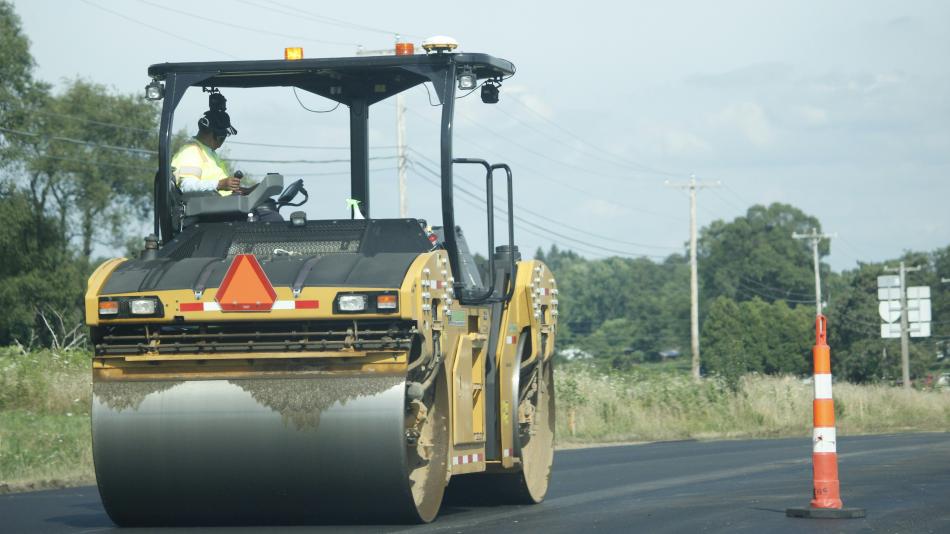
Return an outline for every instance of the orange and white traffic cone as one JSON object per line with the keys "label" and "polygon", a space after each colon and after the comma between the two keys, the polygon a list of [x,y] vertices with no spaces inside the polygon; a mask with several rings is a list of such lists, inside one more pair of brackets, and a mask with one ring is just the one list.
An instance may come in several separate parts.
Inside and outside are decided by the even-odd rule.
{"label": "orange and white traffic cone", "polygon": [[836,437],[830,356],[830,348],[827,342],[827,318],[819,313],[816,319],[816,343],[813,348],[814,386],[813,417],[813,497],[808,508],[788,508],[785,513],[789,517],[820,518],[857,518],[865,516],[865,510],[858,508],[844,508],[840,496],[836,443]]}

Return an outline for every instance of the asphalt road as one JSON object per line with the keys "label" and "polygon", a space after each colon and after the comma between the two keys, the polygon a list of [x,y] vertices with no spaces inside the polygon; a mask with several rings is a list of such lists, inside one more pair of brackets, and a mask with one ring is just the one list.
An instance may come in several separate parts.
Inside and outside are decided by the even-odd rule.
{"label": "asphalt road", "polygon": [[[839,437],[839,457],[844,505],[867,509],[867,518],[844,520],[817,520],[786,518],[785,508],[807,505],[810,495],[810,441],[806,439],[662,443],[559,451],[555,457],[555,472],[546,502],[535,506],[500,506],[461,504],[459,495],[450,495],[438,519],[430,525],[337,525],[305,527],[266,528],[270,532],[510,532],[515,530],[544,533],[593,531],[616,532],[875,532],[901,533],[950,532],[950,433]],[[0,532],[104,532],[116,529],[103,511],[95,487],[79,488],[0,496]],[[260,527],[219,529],[230,532],[260,532]],[[198,529],[168,529],[175,532],[192,532]]]}

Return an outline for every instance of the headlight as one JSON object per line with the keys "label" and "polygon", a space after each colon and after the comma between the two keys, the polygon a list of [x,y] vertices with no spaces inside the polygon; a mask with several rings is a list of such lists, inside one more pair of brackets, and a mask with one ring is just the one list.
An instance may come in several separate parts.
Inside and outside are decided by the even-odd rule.
{"label": "headlight", "polygon": [[340,295],[338,301],[338,307],[340,311],[347,312],[357,312],[366,310],[367,302],[367,296],[362,294],[350,294],[348,295]]}
{"label": "headlight", "polygon": [[98,310],[99,316],[105,319],[119,319],[153,317],[164,317],[164,308],[160,300],[157,296],[111,296],[109,297],[101,297],[98,304]]}
{"label": "headlight", "polygon": [[130,313],[133,315],[152,315],[155,313],[157,306],[156,300],[152,299],[135,299],[130,301],[129,305]]}
{"label": "headlight", "polygon": [[156,80],[154,80],[148,84],[145,89],[146,95],[145,94],[146,99],[154,101],[163,99],[164,93],[164,87],[161,83]]}
{"label": "headlight", "polygon": [[386,290],[382,291],[371,291],[363,293],[338,293],[334,300],[333,309],[335,313],[340,313],[345,314],[350,313],[373,314],[373,313],[388,314],[398,313],[398,292],[394,290]]}

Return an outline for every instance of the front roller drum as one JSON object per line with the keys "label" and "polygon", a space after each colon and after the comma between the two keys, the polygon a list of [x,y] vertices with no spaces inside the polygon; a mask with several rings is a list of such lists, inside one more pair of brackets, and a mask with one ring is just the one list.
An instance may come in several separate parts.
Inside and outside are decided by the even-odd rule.
{"label": "front roller drum", "polygon": [[359,375],[310,378],[124,382],[95,382],[93,406],[93,450],[98,486],[106,512],[119,525],[182,525],[311,523],[356,520],[362,522],[429,522],[437,515],[446,482],[448,436],[444,384],[432,387],[424,399],[406,403],[404,375]]}

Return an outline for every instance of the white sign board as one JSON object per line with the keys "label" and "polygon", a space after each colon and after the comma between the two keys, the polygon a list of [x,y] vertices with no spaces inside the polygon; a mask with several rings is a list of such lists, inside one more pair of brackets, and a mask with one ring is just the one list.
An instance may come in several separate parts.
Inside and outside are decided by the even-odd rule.
{"label": "white sign board", "polygon": [[931,322],[921,322],[919,323],[910,323],[910,337],[931,337]]}
{"label": "white sign board", "polygon": [[[901,327],[899,322],[901,318],[901,296],[900,277],[896,275],[883,275],[878,277],[879,315],[886,324],[881,324],[881,338],[899,338],[901,334]],[[929,286],[915,286],[906,288],[908,332],[911,337],[931,337],[931,330],[932,313]]]}
{"label": "white sign board", "polygon": [[931,310],[931,301],[928,299],[924,300],[908,300],[908,321],[913,323],[918,322],[925,322],[929,323],[932,319]]}
{"label": "white sign board", "polygon": [[891,323],[899,320],[901,313],[899,301],[889,300],[879,302],[879,315],[884,322]]}
{"label": "white sign board", "polygon": [[878,288],[878,299],[882,301],[889,300],[894,300],[899,301],[901,297],[900,296],[900,288]]}
{"label": "white sign board", "polygon": [[916,286],[912,287],[907,287],[907,299],[930,299],[930,286]]}
{"label": "white sign board", "polygon": [[880,324],[881,330],[881,338],[901,338],[901,325],[898,323]]}
{"label": "white sign board", "polygon": [[900,288],[900,276],[896,275],[882,275],[877,277],[877,282],[878,288]]}

